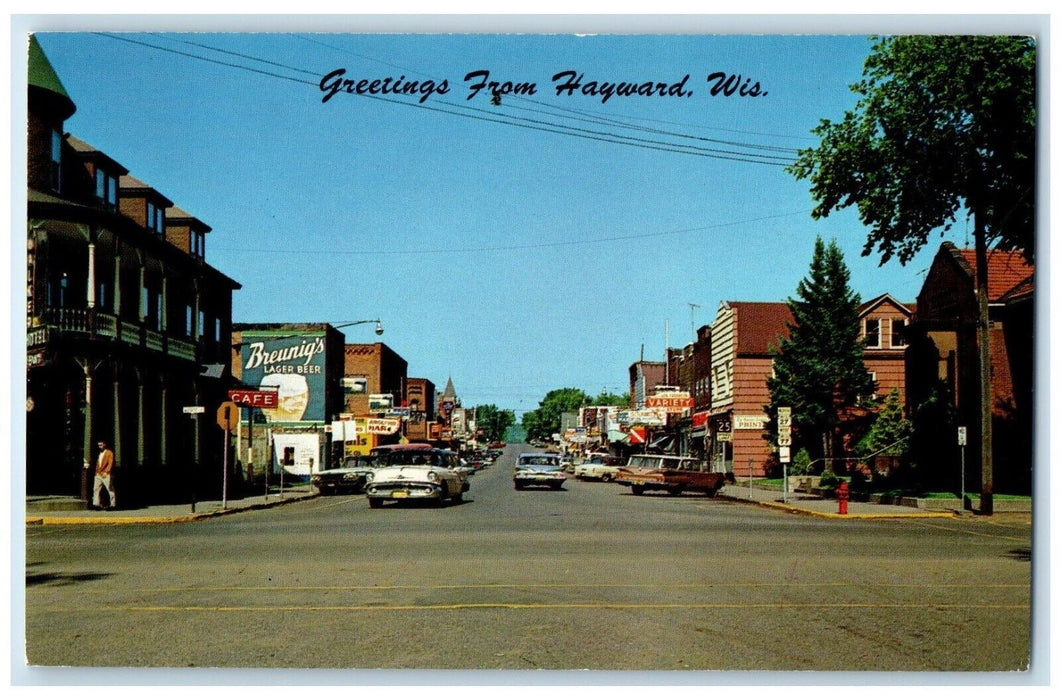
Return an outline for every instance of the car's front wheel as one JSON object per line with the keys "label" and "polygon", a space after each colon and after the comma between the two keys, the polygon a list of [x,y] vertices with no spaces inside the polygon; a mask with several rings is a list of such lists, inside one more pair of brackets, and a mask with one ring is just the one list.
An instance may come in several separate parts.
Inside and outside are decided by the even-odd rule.
{"label": "car's front wheel", "polygon": [[602,473],[601,480],[604,482],[608,482],[612,481],[612,475],[608,473],[604,473],[603,475]]}
{"label": "car's front wheel", "polygon": [[632,493],[635,495],[642,495],[645,491],[644,486],[635,484],[631,486]]}
{"label": "car's front wheel", "polygon": [[370,497],[368,498],[369,508],[377,508],[381,507],[383,503],[383,498],[378,498]]}

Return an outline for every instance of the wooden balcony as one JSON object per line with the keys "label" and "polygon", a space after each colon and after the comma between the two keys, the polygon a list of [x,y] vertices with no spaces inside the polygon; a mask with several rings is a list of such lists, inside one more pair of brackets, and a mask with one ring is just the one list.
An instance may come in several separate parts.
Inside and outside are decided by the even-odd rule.
{"label": "wooden balcony", "polygon": [[190,361],[196,361],[198,354],[196,342],[188,339],[172,337],[162,332],[150,329],[141,323],[118,318],[113,314],[91,309],[49,308],[41,314],[41,325],[27,329],[27,346],[32,347],[39,346],[51,338],[76,338],[113,340],[130,347],[137,347]]}

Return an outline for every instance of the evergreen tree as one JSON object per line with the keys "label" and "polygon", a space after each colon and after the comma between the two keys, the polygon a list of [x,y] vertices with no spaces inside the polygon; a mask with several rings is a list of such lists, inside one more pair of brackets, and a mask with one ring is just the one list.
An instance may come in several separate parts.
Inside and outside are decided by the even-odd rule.
{"label": "evergreen tree", "polygon": [[793,444],[805,447],[813,456],[826,458],[836,456],[844,422],[861,397],[874,393],[874,383],[864,364],[864,346],[860,339],[859,296],[849,287],[850,275],[837,244],[833,240],[828,246],[818,237],[808,275],[797,286],[798,298],[789,298],[788,305],[793,315],[793,322],[789,324],[789,337],[780,339],[779,346],[770,348],[775,375],[767,380],[772,402],[766,409],[771,418],[768,429],[776,439],[776,415],[778,406],[792,407]]}

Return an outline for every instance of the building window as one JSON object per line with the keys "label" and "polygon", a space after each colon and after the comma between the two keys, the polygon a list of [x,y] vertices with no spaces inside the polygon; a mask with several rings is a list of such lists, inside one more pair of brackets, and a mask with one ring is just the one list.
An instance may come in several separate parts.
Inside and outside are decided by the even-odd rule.
{"label": "building window", "polygon": [[60,189],[61,157],[62,143],[62,136],[61,132],[53,129],[51,141],[51,184],[53,189],[58,192]]}
{"label": "building window", "polygon": [[117,179],[107,174],[104,170],[97,168],[96,173],[96,195],[102,205],[112,210],[116,209],[117,205]]}
{"label": "building window", "polygon": [[896,348],[907,347],[907,342],[906,334],[907,326],[907,321],[904,319],[891,319],[891,347]]}
{"label": "building window", "polygon": [[877,348],[881,347],[880,319],[865,319],[865,329],[864,338],[866,347]]}
{"label": "building window", "polygon": [[164,233],[163,212],[161,208],[157,207],[152,202],[147,202],[146,219],[147,228],[160,235]]}
{"label": "building window", "polygon": [[186,314],[185,337],[189,338],[193,338],[193,309],[191,305],[186,305]]}

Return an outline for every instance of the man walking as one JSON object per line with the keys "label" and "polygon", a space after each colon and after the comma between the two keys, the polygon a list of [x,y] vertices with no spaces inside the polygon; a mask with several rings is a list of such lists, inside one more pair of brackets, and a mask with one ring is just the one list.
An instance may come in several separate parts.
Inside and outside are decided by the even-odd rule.
{"label": "man walking", "polygon": [[112,481],[112,475],[114,464],[114,455],[105,441],[101,440],[97,444],[100,450],[97,461],[93,489],[92,503],[95,508],[101,508],[101,492],[103,488],[107,490],[110,508],[116,508],[116,498]]}

